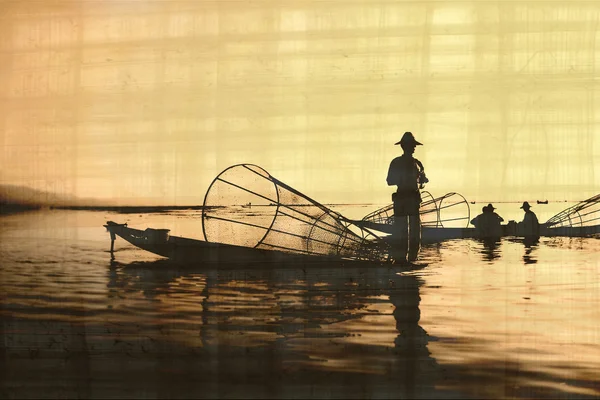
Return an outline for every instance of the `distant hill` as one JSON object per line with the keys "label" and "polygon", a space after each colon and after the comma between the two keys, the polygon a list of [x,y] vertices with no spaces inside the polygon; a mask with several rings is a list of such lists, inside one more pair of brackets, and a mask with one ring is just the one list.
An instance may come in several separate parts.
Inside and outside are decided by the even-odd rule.
{"label": "distant hill", "polygon": [[38,190],[23,186],[14,185],[0,184],[0,204],[38,205],[43,205],[62,204],[76,202],[76,198],[73,196],[65,196]]}
{"label": "distant hill", "polygon": [[122,199],[118,202],[114,201],[83,198],[79,198],[71,195],[59,195],[52,193],[34,189],[24,186],[0,184],[0,214],[12,213],[16,212],[44,208],[107,211],[112,211],[128,213],[151,212],[161,212],[165,210],[183,209],[202,209],[202,206],[194,205],[152,205],[152,203],[144,205],[135,205],[135,201],[128,199]]}
{"label": "distant hill", "polygon": [[7,213],[40,208],[56,204],[67,204],[75,201],[74,197],[62,196],[22,186],[14,185],[0,184],[0,213]]}

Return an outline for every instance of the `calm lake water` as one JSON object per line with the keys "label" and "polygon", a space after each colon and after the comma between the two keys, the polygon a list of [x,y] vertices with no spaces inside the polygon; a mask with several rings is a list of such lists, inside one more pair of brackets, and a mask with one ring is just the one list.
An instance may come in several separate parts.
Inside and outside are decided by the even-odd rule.
{"label": "calm lake water", "polygon": [[[101,225],[107,221],[128,222],[130,227],[170,228],[172,234],[202,238],[199,211],[142,214],[78,211],[38,211],[0,217],[0,361],[0,398],[46,397],[225,398],[581,398],[600,397],[600,241],[595,238],[542,238],[536,245],[509,238],[493,245],[471,240],[450,241],[422,248],[422,267],[408,272],[398,268],[347,268],[236,270],[184,269],[117,239],[115,260],[111,262],[109,235]],[[359,206],[346,210],[351,219],[368,213],[377,207]]]}

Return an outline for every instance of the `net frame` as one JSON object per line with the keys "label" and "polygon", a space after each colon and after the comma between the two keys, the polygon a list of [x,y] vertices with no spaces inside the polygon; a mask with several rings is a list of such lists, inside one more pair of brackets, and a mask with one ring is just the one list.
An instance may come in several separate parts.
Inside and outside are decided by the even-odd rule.
{"label": "net frame", "polygon": [[[426,227],[443,228],[445,223],[464,220],[466,221],[465,227],[468,227],[470,219],[470,207],[468,201],[461,194],[454,192],[448,193],[441,197],[435,198],[427,191],[421,191],[421,198],[428,198],[422,201],[420,206],[421,226]],[[366,221],[381,224],[393,225],[393,203],[370,213],[363,217],[362,221]],[[442,219],[442,210],[456,206],[464,203],[467,207],[466,216],[456,218]],[[455,200],[450,204],[442,204],[446,201],[456,195],[460,198]],[[435,219],[427,221],[427,217],[432,214],[435,215]]]}
{"label": "net frame", "polygon": [[[436,200],[438,206],[437,209],[438,215],[439,227],[444,227],[443,223],[445,222],[448,223],[449,222],[465,220],[466,222],[465,227],[468,227],[471,219],[470,216],[470,207],[468,202],[464,196],[459,193],[455,192],[450,192],[445,195],[438,198]],[[467,207],[467,215],[463,217],[454,218],[446,219],[441,220],[441,211],[445,209],[459,205],[464,203]],[[458,196],[460,199],[455,200],[452,204],[446,205],[442,205],[444,201],[454,196]]]}
{"label": "net frame", "polygon": [[[202,211],[202,230],[205,241],[219,243],[220,239],[213,242],[208,224],[217,221],[222,224],[239,224],[254,229],[263,230],[264,234],[257,240],[243,247],[250,247],[313,255],[324,255],[342,258],[368,260],[387,260],[389,256],[389,244],[366,228],[357,226],[350,220],[276,178],[259,166],[252,164],[236,164],[225,169],[212,181],[205,195]],[[247,221],[217,216],[215,211],[219,206],[211,205],[209,200],[214,188],[218,193],[220,186],[215,185],[226,185],[267,202],[275,207],[270,223],[262,225]],[[272,184],[274,193],[271,197],[226,179],[236,169],[242,174],[252,173],[254,178],[262,178]],[[278,218],[293,220],[302,228],[296,231],[282,229],[277,225]],[[291,247],[279,244],[288,242],[295,243]],[[241,245],[233,238],[229,238],[236,245]],[[286,204],[285,200],[291,200],[292,204]],[[220,195],[216,194],[217,202]]]}
{"label": "net frame", "polygon": [[[393,210],[393,203],[383,207],[368,214],[362,218],[362,221],[367,221],[380,224],[393,224],[394,211]],[[425,203],[429,204],[433,204],[436,208],[435,200],[431,194],[427,191],[421,191],[421,198],[426,197],[429,199],[421,203],[422,208]],[[423,217],[424,210],[420,208],[420,213]],[[424,212],[428,213],[432,211],[428,210]]]}
{"label": "net frame", "polygon": [[579,227],[590,226],[592,222],[600,223],[600,198],[600,194],[599,194],[576,204],[558,213],[549,219],[543,224],[548,228],[573,227]]}

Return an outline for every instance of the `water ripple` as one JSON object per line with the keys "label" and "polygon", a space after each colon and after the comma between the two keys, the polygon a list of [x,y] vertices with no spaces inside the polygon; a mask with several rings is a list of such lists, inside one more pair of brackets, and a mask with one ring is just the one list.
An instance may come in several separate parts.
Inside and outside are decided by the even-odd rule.
{"label": "water ripple", "polygon": [[[110,261],[108,236],[101,224],[120,215],[82,211],[55,211],[6,216],[0,230],[0,313],[3,344],[0,355],[10,362],[11,369],[0,374],[1,394],[24,394],[18,388],[36,376],[43,376],[49,397],[71,392],[93,398],[127,395],[119,382],[126,381],[136,394],[160,393],[177,382],[177,393],[218,398],[223,392],[217,385],[230,385],[260,397],[290,397],[290,393],[311,395],[299,388],[313,387],[317,394],[336,397],[600,397],[600,387],[596,372],[600,367],[600,284],[597,239],[543,239],[533,245],[511,238],[490,244],[471,240],[457,240],[424,247],[420,258],[425,267],[410,271],[386,268],[226,270],[185,269],[117,240],[116,260]],[[170,226],[174,233],[189,236],[198,229],[197,214],[179,211],[175,214],[148,214],[134,219],[156,227]]]}

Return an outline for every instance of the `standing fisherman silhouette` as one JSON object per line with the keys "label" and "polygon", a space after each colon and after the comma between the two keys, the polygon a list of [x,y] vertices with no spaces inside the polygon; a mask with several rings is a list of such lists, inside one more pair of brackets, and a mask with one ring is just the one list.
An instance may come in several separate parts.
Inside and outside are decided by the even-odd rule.
{"label": "standing fisherman silhouette", "polygon": [[394,232],[392,236],[392,257],[395,263],[405,264],[416,260],[420,247],[421,237],[420,216],[419,212],[421,201],[420,189],[428,182],[424,172],[424,168],[421,162],[412,156],[417,145],[423,145],[416,140],[411,132],[405,132],[401,140],[394,145],[400,144],[403,150],[403,155],[393,159],[388,170],[387,182],[388,186],[397,186],[397,191],[392,194],[394,209]]}

